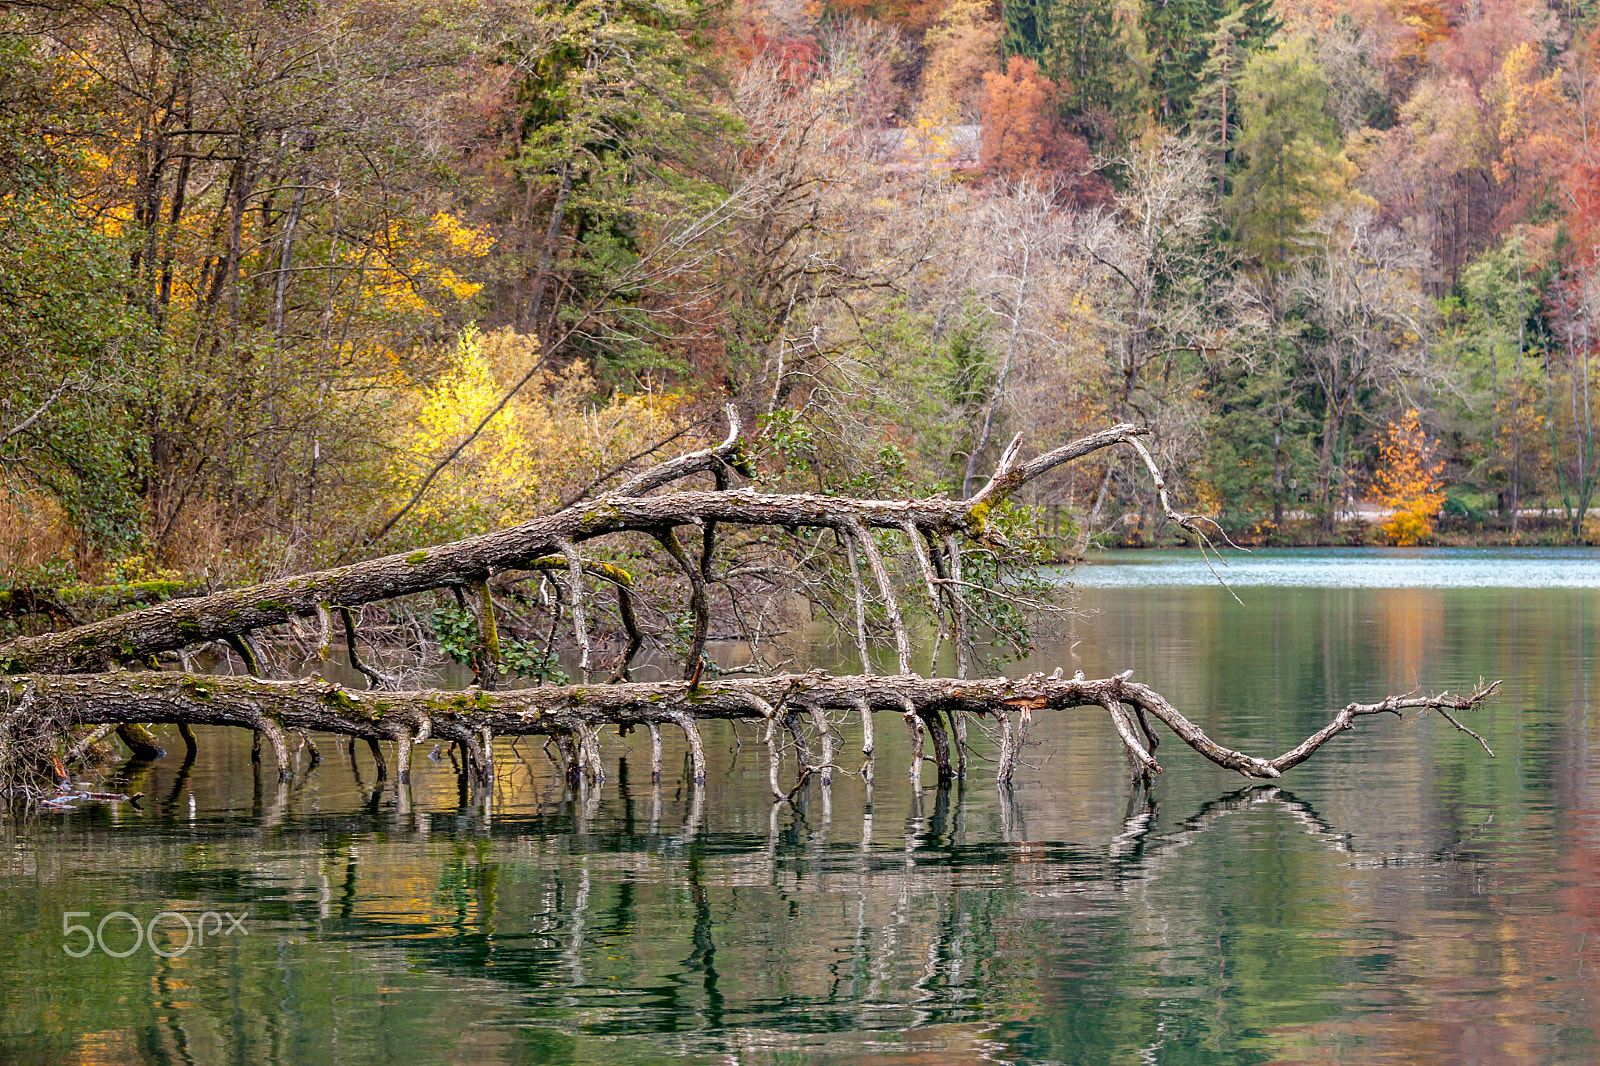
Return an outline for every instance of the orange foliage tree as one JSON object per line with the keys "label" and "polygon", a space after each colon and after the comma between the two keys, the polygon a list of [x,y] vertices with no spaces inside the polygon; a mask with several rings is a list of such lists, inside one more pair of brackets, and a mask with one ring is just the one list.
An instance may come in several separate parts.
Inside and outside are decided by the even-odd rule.
{"label": "orange foliage tree", "polygon": [[1565,203],[1565,226],[1571,243],[1566,255],[1577,260],[1588,260],[1600,242],[1600,25],[1589,32],[1566,57],[1567,84],[1571,92],[1571,104],[1557,133],[1569,146],[1571,154],[1567,165],[1555,170]]}
{"label": "orange foliage tree", "polygon": [[1375,498],[1393,513],[1380,527],[1391,542],[1401,547],[1417,545],[1433,535],[1435,519],[1445,500],[1440,478],[1444,465],[1443,459],[1434,459],[1435,446],[1420,425],[1418,411],[1408,410],[1400,422],[1390,422],[1387,439],[1380,449],[1380,463],[1373,478],[1372,487]]}
{"label": "orange foliage tree", "polygon": [[983,73],[981,165],[987,173],[1012,180],[1043,173],[1053,173],[1062,192],[1083,205],[1101,201],[1107,192],[1103,182],[1090,172],[1089,150],[1084,139],[1063,128],[1057,108],[1062,86],[1041,74],[1036,62],[1023,56],[1011,56],[1004,71]]}
{"label": "orange foliage tree", "polygon": [[1012,56],[1007,62],[1004,72],[988,72],[983,75],[984,88],[981,160],[984,170],[1012,177],[1040,169],[1052,152],[1058,132],[1058,122],[1054,105],[1057,92],[1057,84],[1040,73],[1036,62],[1026,57]]}

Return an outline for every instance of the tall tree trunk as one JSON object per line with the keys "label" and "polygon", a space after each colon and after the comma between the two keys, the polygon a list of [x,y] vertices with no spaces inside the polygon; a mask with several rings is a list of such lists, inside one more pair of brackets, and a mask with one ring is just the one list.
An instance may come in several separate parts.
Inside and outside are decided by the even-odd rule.
{"label": "tall tree trunk", "polygon": [[1319,528],[1324,539],[1331,539],[1334,525],[1335,503],[1333,499],[1332,472],[1341,420],[1338,415],[1336,401],[1330,394],[1325,401],[1323,432],[1319,450],[1318,469]]}
{"label": "tall tree trunk", "polygon": [[275,286],[271,325],[272,332],[282,335],[286,297],[293,258],[294,235],[299,221],[311,175],[310,154],[315,150],[316,132],[306,134],[301,150],[307,157],[296,179],[296,187],[288,214],[285,221]]}
{"label": "tall tree trunk", "polygon": [[572,185],[572,164],[568,162],[563,164],[561,178],[547,228],[534,283],[534,287],[527,318],[528,326],[543,339],[545,334],[541,326],[543,307],[554,257]]}

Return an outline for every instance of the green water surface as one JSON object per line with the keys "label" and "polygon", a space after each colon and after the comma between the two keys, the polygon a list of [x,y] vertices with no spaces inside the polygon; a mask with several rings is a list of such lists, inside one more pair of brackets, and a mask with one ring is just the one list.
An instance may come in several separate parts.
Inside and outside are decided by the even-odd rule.
{"label": "green water surface", "polygon": [[[1083,617],[1011,673],[1059,666],[1096,676],[1131,668],[1222,742],[1269,757],[1295,744],[1347,701],[1503,677],[1504,696],[1470,718],[1496,755],[1437,717],[1366,719],[1275,785],[1253,785],[1167,740],[1154,790],[1135,791],[1103,710],[1039,716],[1015,790],[997,791],[985,762],[964,785],[909,792],[904,733],[895,716],[878,715],[878,778],[871,796],[854,775],[772,806],[757,736],[710,732],[711,781],[698,793],[683,786],[682,751],[669,736],[666,780],[653,787],[640,737],[610,738],[604,789],[566,792],[536,742],[498,746],[498,780],[488,800],[464,797],[448,761],[424,759],[408,796],[374,781],[370,760],[325,740],[326,760],[282,788],[253,774],[247,734],[201,730],[201,755],[127,767],[120,787],[145,793],[144,805],[0,819],[0,1062],[189,1063],[969,1063],[1562,1063],[1600,1061],[1595,1007],[1600,959],[1600,738],[1591,692],[1600,591],[1563,575],[1594,555],[1404,556],[1429,576],[1391,588],[1239,582],[1239,597],[1184,575],[1192,557],[1170,556],[1174,584],[1084,574]],[[182,923],[208,912],[242,915],[242,929],[185,946]],[[1289,561],[1312,572],[1351,564],[1347,554],[1304,552]],[[87,955],[62,923],[96,925],[116,911]],[[154,938],[121,957],[140,925],[167,911]],[[1500,587],[1467,587],[1488,565]],[[860,727],[840,723],[853,754]]]}

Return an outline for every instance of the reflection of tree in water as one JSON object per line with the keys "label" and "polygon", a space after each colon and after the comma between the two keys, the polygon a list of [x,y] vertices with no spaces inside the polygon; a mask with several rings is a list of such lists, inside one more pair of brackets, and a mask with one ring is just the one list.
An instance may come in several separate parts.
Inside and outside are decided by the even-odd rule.
{"label": "reflection of tree in water", "polygon": [[[890,1046],[999,1047],[1031,1057],[1100,1061],[1198,1033],[1237,1062],[1248,1020],[1205,1018],[1247,974],[1196,975],[1194,949],[1217,937],[1230,903],[1181,859],[1195,845],[1233,847],[1233,837],[1211,832],[1235,815],[1259,815],[1343,855],[1352,843],[1305,802],[1279,787],[1252,787],[1205,802],[1176,826],[1159,818],[1153,796],[1133,791],[1120,832],[1098,844],[1030,840],[1024,810],[1006,793],[974,828],[960,784],[917,797],[888,846],[871,808],[836,821],[829,791],[817,785],[756,823],[748,806],[733,827],[706,828],[702,791],[631,787],[624,779],[603,812],[582,792],[566,796],[530,816],[494,815],[481,808],[423,812],[372,803],[321,814],[269,783],[228,835],[203,824],[204,851],[138,872],[144,894],[163,901],[248,900],[258,929],[234,965],[210,973],[197,1010],[166,1007],[190,997],[194,962],[153,962],[151,1017],[122,1019],[160,1059],[183,1060],[220,1047],[236,1058],[291,1057],[295,1042],[342,1034],[407,1033],[442,1051],[471,1036],[475,1058],[626,1061],[652,1046],[763,1061],[785,1051],[862,1055]],[[183,771],[147,822],[73,828],[92,846],[123,856],[182,831],[189,817]],[[258,1005],[242,1026],[227,1002]]]}

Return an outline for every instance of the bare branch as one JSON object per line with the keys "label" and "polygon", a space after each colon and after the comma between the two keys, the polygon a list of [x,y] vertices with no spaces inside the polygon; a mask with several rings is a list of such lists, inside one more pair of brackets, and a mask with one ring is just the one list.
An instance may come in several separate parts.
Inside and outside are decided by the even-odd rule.
{"label": "bare branch", "polygon": [[570,541],[563,539],[556,543],[568,562],[567,584],[573,619],[574,635],[580,649],[580,674],[584,682],[589,681],[591,649],[587,631],[582,576],[582,564],[576,548]]}
{"label": "bare branch", "polygon": [[865,601],[855,544],[855,537],[848,532],[840,533],[845,545],[852,585],[855,613],[855,635],[862,673],[869,676],[874,673],[867,637],[865,614]]}
{"label": "bare branch", "polygon": [[[995,717],[1000,725],[999,780],[1010,780],[1033,712],[1093,705],[1109,711],[1120,738],[1139,768],[1155,772],[1159,766],[1137,739],[1121,704],[1144,709],[1210,762],[1255,778],[1278,778],[1362,717],[1411,709],[1437,710],[1456,725],[1455,714],[1477,707],[1500,690],[1500,682],[1482,683],[1465,696],[1402,694],[1369,704],[1349,703],[1322,729],[1276,759],[1261,759],[1217,744],[1153,690],[1122,675],[1098,680],[1046,678],[1037,674],[1017,681],[831,676],[820,672],[698,683],[680,681],[568,687],[546,686],[502,692],[359,693],[316,678],[276,682],[251,678],[126,672],[106,675],[35,675],[0,679],[0,713],[28,699],[43,721],[85,726],[139,722],[226,725],[254,729],[267,736],[282,774],[289,771],[282,729],[326,731],[358,738],[399,741],[402,773],[409,765],[410,745],[429,734],[462,741],[481,773],[484,735],[548,735],[574,742],[591,775],[599,773],[593,731],[602,726],[677,723],[689,738],[696,780],[704,780],[704,753],[694,723],[706,720],[755,721],[775,729],[783,703],[791,700],[811,710],[866,713],[872,708],[900,711],[913,738],[913,781],[920,775],[923,720],[958,711]],[[773,794],[778,797],[776,733],[769,733]],[[1008,713],[1020,710],[1019,733],[1013,736]],[[939,760],[948,773],[948,755]]]}
{"label": "bare branch", "polygon": [[[897,642],[901,672],[910,670],[909,637],[873,539],[860,531],[914,528],[925,535],[987,537],[993,534],[986,517],[989,508],[1032,478],[1070,459],[1131,439],[1140,431],[1125,424],[1097,433],[1005,471],[973,499],[871,500],[803,494],[770,494],[748,489],[708,492],[681,492],[635,497],[617,491],[551,515],[459,541],[266,583],[254,587],[164,603],[64,632],[17,638],[0,647],[0,668],[15,673],[27,671],[72,672],[102,670],[120,662],[138,662],[157,654],[286,622],[296,615],[316,614],[319,604],[355,605],[443,588],[459,588],[501,571],[520,569],[576,543],[627,531],[658,536],[675,526],[708,524],[835,529],[859,543],[877,580]],[[704,573],[685,557],[680,562],[692,584],[698,583],[704,611]]]}
{"label": "bare branch", "polygon": [[941,638],[947,635],[943,607],[938,589],[939,579],[935,573],[922,540],[922,535],[911,523],[906,523],[903,527],[922,576],[933,614],[938,624],[939,634]]}
{"label": "bare branch", "polygon": [[739,444],[741,422],[736,407],[730,403],[724,408],[729,424],[729,432],[724,441],[715,447],[686,454],[651,468],[633,477],[607,495],[634,497],[643,496],[656,489],[697,472],[718,469],[732,469],[748,477],[754,476],[754,470]]}
{"label": "bare branch", "polygon": [[60,384],[36,409],[20,422],[0,435],[0,444],[26,431],[39,421],[60,398],[69,391],[81,386],[82,382],[79,378],[70,378]]}
{"label": "bare branch", "polygon": [[898,656],[899,673],[905,676],[912,673],[909,634],[900,612],[891,581],[870,530],[858,519],[851,522],[849,527],[851,536],[859,545],[875,578],[888,620],[895,634]]}

